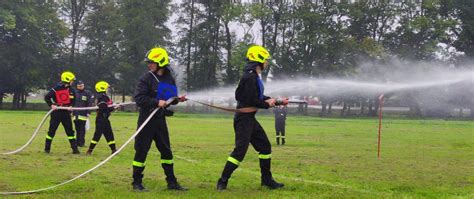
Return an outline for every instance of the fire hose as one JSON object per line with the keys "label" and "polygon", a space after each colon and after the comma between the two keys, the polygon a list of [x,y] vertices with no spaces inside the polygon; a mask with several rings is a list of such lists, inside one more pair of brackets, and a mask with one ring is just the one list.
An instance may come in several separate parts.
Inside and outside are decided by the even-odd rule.
{"label": "fire hose", "polygon": [[[29,194],[36,193],[53,189],[70,183],[82,177],[98,168],[106,163],[122,151],[141,131],[160,108],[156,108],[148,117],[144,122],[137,130],[118,150],[96,165],[88,170],[66,181],[62,182],[58,184],[47,187],[34,190],[13,192],[0,192],[0,195],[14,195]],[[32,136],[25,145],[14,151],[3,153],[1,154],[13,154],[17,153],[21,151],[29,145],[35,137],[47,118],[54,110],[52,108],[43,118],[40,124],[35,131]],[[192,101],[196,103],[214,108],[231,112],[242,112],[246,109],[235,109],[225,108],[197,101],[186,99],[187,100]],[[94,110],[99,108],[97,107],[70,108],[68,107],[57,107],[57,109],[70,110]],[[167,105],[171,104],[176,98],[171,98],[165,102]],[[131,103],[125,103],[121,104],[109,105],[109,107],[130,104],[134,104],[133,102]]]}
{"label": "fire hose", "polygon": [[[48,111],[30,138],[24,145],[13,151],[0,153],[3,155],[8,155],[15,154],[23,150],[29,145],[31,144],[31,143],[37,135],[39,131],[42,127],[46,121],[46,120],[54,110],[52,109]],[[64,110],[95,110],[99,108],[96,106],[94,107],[57,107],[57,109]],[[135,104],[134,102],[129,102],[125,103],[122,103],[110,105],[107,106],[111,107],[118,106],[122,106],[126,105]]]}
{"label": "fire hose", "polygon": [[[227,108],[218,106],[211,104],[206,103],[186,98],[187,101],[191,101],[195,103],[199,104],[213,108],[229,112],[241,113],[245,113],[256,112],[258,108],[254,107],[248,107],[235,109],[231,108]],[[304,101],[297,101],[289,100],[288,103],[299,104],[305,104],[308,102]],[[283,105],[283,101],[281,100],[276,100],[278,101],[274,104],[277,105]]]}
{"label": "fire hose", "polygon": [[[162,108],[156,108],[156,109],[152,111],[148,117],[132,136],[115,152],[99,163],[90,169],[80,174],[75,177],[61,183],[51,186],[34,190],[25,191],[13,192],[0,192],[0,195],[13,195],[30,194],[53,189],[67,184],[72,182],[82,177],[98,168],[109,161],[111,159],[123,150],[140,132],[147,124],[154,115],[155,115],[157,111],[161,109]],[[165,102],[168,106],[176,98],[170,98],[170,99]],[[64,108],[67,109],[69,108]]]}

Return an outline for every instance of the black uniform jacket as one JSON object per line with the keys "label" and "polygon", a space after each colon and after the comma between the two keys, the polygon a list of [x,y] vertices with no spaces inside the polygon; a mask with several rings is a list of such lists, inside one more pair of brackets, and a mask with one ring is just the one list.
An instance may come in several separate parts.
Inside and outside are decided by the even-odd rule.
{"label": "black uniform jacket", "polygon": [[[60,82],[54,88],[50,89],[48,93],[45,95],[44,99],[48,106],[55,105],[66,106],[70,106],[74,104],[75,102],[75,90],[71,88],[68,85],[66,88],[65,84],[64,84]],[[67,89],[69,89],[69,104],[65,104],[59,103],[57,101],[56,93]]]}
{"label": "black uniform jacket", "polygon": [[237,108],[254,107],[268,109],[269,105],[264,101],[271,98],[263,95],[263,99],[260,99],[259,96],[260,89],[258,85],[258,79],[259,77],[256,71],[256,67],[261,63],[253,62],[248,62],[244,69],[244,71],[237,88],[235,92],[235,98],[237,102]]}
{"label": "black uniform jacket", "polygon": [[97,98],[97,105],[99,108],[97,111],[97,118],[108,118],[110,115],[114,110],[114,108],[113,107],[109,107],[107,106],[112,104],[112,103],[111,99],[104,93],[100,92],[102,93],[98,93]]}
{"label": "black uniform jacket", "polygon": [[[157,90],[159,82],[164,82],[172,85],[176,85],[175,80],[172,75],[170,71],[166,67],[164,75],[160,76],[157,73],[147,72],[141,76],[135,90],[134,98],[137,106],[140,108],[140,115],[144,116],[150,114],[154,108],[158,107],[159,100],[156,98],[157,94]],[[179,102],[176,100],[172,104],[176,104]],[[160,115],[162,114],[157,114]]]}
{"label": "black uniform jacket", "polygon": [[[92,106],[93,102],[93,98],[94,98],[91,92],[87,90],[76,90],[75,93],[75,100],[74,107],[88,107]],[[74,112],[73,110],[73,115],[76,116],[80,115],[83,116],[88,116],[86,115],[91,113],[90,112],[89,110],[75,110]]]}

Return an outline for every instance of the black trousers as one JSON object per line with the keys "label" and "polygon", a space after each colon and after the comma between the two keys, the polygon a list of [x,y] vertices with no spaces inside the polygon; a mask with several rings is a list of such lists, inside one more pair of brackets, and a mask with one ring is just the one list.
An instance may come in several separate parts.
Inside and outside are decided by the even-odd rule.
{"label": "black trousers", "polygon": [[243,161],[250,143],[259,154],[271,154],[271,145],[269,140],[264,130],[256,119],[255,117],[255,113],[245,113],[241,114],[239,113],[234,116],[235,143],[235,147],[230,155],[232,157],[236,159],[240,162]]}
{"label": "black trousers", "polygon": [[[155,144],[161,155],[161,163],[163,168],[168,182],[175,182],[176,180],[173,169],[173,157],[171,149],[168,129],[165,117],[162,115],[160,116],[154,116],[136,137],[134,146],[135,150],[135,154],[133,164],[133,176],[135,184],[141,183],[143,176],[142,172],[143,172],[145,167],[147,155],[153,140]],[[138,128],[148,116],[144,114],[140,114],[138,122]]]}
{"label": "black trousers", "polygon": [[77,118],[74,121],[75,127],[75,131],[76,129],[77,134],[76,138],[78,146],[84,146],[85,142],[85,136],[86,128],[85,130],[86,120],[81,120]]}
{"label": "black trousers", "polygon": [[222,173],[221,178],[225,181],[229,178],[233,172],[239,165],[243,160],[249,147],[250,143],[258,153],[259,151],[259,160],[261,171],[262,181],[267,181],[272,179],[271,168],[271,145],[265,132],[255,117],[255,113],[236,113],[234,119],[235,141],[235,147],[228,158],[226,164]]}
{"label": "black trousers", "polygon": [[284,137],[285,135],[285,121],[275,121],[275,123],[276,135],[278,136],[280,135]]}
{"label": "black trousers", "polygon": [[74,133],[70,112],[65,110],[56,110],[51,113],[51,116],[49,130],[46,137],[45,150],[50,150],[51,144],[52,141],[60,124],[62,124],[67,135],[72,148],[77,150],[77,146],[76,139],[74,135]]}
{"label": "black trousers", "polygon": [[91,144],[97,144],[99,141],[102,135],[104,135],[105,138],[109,146],[110,145],[115,144],[114,136],[110,121],[108,120],[110,119],[101,117],[100,118],[99,114],[96,118],[95,125],[95,131],[92,139]]}

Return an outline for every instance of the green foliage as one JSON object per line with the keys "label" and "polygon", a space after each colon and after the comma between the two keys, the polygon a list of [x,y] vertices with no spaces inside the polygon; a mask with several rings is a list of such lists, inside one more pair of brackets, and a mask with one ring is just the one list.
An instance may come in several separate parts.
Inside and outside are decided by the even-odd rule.
{"label": "green foliage", "polygon": [[398,16],[400,17],[400,26],[397,27],[394,32],[390,33],[384,43],[391,53],[407,59],[418,60],[436,60],[435,53],[439,48],[437,45],[441,42],[450,43],[450,39],[448,33],[449,30],[453,29],[456,24],[454,20],[440,16],[440,7],[436,1],[424,1],[419,11],[415,4],[405,2],[402,6],[397,9]]}
{"label": "green foliage", "polygon": [[[89,85],[101,79],[111,82],[115,91],[123,95],[132,95],[137,78],[146,70],[142,57],[151,47],[158,46],[168,48],[172,65],[185,72],[183,89],[191,91],[203,89],[218,85],[233,85],[238,81],[241,68],[245,63],[245,47],[256,42],[267,48],[278,65],[271,66],[271,73],[275,79],[299,76],[352,76],[361,61],[382,62],[393,57],[412,60],[456,62],[460,60],[459,53],[448,52],[447,48],[454,48],[465,53],[464,58],[474,57],[474,6],[472,1],[435,0],[390,2],[386,1],[359,1],[355,3],[326,1],[319,3],[304,0],[297,4],[290,1],[260,1],[250,4],[240,4],[230,1],[184,1],[179,4],[171,4],[171,0],[159,1],[142,1],[136,0],[88,2],[84,9],[84,19],[79,23],[72,23],[70,17],[63,10],[73,11],[70,2],[60,6],[49,1],[0,1],[0,93],[24,93],[41,88],[49,87],[56,82],[61,71],[67,69],[76,73],[79,79],[85,80]],[[177,14],[178,18],[170,23],[177,34],[173,39],[167,26],[171,14]],[[77,49],[71,47],[75,31],[77,39]],[[267,70],[263,75],[264,80],[268,74]],[[442,58],[439,54],[448,55]]]}
{"label": "green foliage", "polygon": [[249,46],[246,42],[238,42],[232,49],[232,57],[229,61],[231,67],[226,68],[225,81],[227,85],[236,85],[241,75],[241,71],[243,71],[243,69],[246,63],[246,53]]}
{"label": "green foliage", "polygon": [[119,3],[119,12],[121,24],[119,29],[123,35],[121,40],[118,45],[123,48],[119,59],[122,63],[119,64],[120,81],[118,87],[122,93],[127,94],[133,93],[138,77],[147,70],[143,61],[145,55],[148,50],[156,46],[165,47],[170,46],[169,38],[170,30],[166,27],[165,23],[168,19],[170,11],[169,8],[169,0],[153,1],[129,0],[124,0]]}
{"label": "green foliage", "polygon": [[[122,25],[122,19],[118,12],[118,6],[113,3],[108,3],[100,4],[91,4],[91,12],[85,19],[84,27],[82,35],[89,39],[87,43],[82,58],[86,61],[76,71],[77,75],[83,80],[89,83],[89,85],[93,85],[100,80],[106,80],[112,85],[119,85],[119,81],[115,78],[115,74],[119,72],[117,69],[121,61],[121,51],[119,47],[119,42],[123,40],[123,38],[120,30]],[[89,72],[94,70],[94,73]]]}
{"label": "green foliage", "polygon": [[461,28],[456,30],[456,32],[459,37],[459,39],[455,41],[454,46],[460,50],[466,53],[466,55],[470,58],[474,57],[474,1],[465,0],[455,1],[451,4],[454,8],[456,16],[461,22]]}
{"label": "green foliage", "polygon": [[[57,6],[53,3],[42,3],[30,2],[18,3],[10,1],[2,2],[2,10],[8,10],[10,14],[6,17],[9,24],[4,26],[0,27],[0,49],[1,64],[0,71],[2,78],[2,88],[5,84],[5,89],[7,93],[25,93],[39,88],[43,88],[51,76],[51,72],[55,72],[58,67],[54,65],[61,51],[63,42],[67,32],[63,22],[59,20],[56,12]],[[13,21],[10,16],[14,16]]]}
{"label": "green foliage", "polygon": [[15,16],[11,14],[8,10],[2,9],[0,7],[0,25],[6,30],[10,30],[14,29],[16,25]]}

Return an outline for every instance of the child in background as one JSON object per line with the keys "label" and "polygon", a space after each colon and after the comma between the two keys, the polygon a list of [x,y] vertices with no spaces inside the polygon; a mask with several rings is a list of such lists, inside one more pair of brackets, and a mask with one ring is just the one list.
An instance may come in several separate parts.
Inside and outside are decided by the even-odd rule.
{"label": "child in background", "polygon": [[86,155],[91,155],[91,154],[99,140],[102,134],[104,134],[106,140],[112,152],[112,153],[116,152],[116,146],[113,133],[109,119],[108,119],[112,111],[114,111],[116,107],[107,107],[113,103],[111,99],[107,96],[106,92],[110,86],[106,81],[100,81],[96,83],[95,87],[97,94],[97,105],[99,108],[97,111],[95,132],[91,141],[91,143],[87,152]]}

